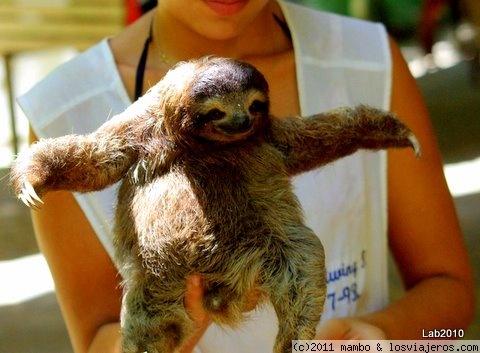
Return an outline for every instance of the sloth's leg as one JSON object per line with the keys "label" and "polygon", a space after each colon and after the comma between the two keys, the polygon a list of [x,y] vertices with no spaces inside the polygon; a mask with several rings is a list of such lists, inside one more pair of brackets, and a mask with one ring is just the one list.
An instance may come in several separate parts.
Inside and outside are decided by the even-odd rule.
{"label": "sloth's leg", "polygon": [[326,285],[323,248],[320,241],[312,231],[305,227],[300,227],[295,233],[293,239],[294,244],[290,248],[283,252],[284,256],[280,259],[281,269],[274,278],[271,288],[270,297],[278,318],[279,328],[275,344],[274,353],[291,353],[291,340],[309,340],[314,338],[316,327],[320,320],[325,299]]}
{"label": "sloth's leg", "polygon": [[126,291],[123,299],[121,324],[122,328],[122,353],[165,353],[176,352],[194,333],[195,328],[192,322],[184,308],[182,298],[170,299],[156,297],[159,293],[152,293],[149,288],[136,287]]}

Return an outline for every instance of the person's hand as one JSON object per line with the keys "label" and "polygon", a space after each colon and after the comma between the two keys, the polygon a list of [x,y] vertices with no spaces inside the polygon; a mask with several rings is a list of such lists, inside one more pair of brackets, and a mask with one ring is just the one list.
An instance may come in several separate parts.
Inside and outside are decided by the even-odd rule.
{"label": "person's hand", "polygon": [[384,340],[387,338],[385,333],[380,328],[365,321],[359,318],[343,318],[339,319],[331,319],[321,324],[317,332],[315,339],[320,340]]}
{"label": "person's hand", "polygon": [[204,289],[202,276],[198,274],[194,274],[187,278],[186,286],[186,290],[184,300],[184,305],[192,320],[197,323],[199,328],[206,328],[210,324],[210,320],[207,313],[204,309],[203,304],[203,293]]}
{"label": "person's hand", "polygon": [[190,317],[195,323],[197,327],[197,331],[193,337],[186,344],[182,349],[182,353],[191,353],[207,329],[211,322],[209,317],[203,306],[203,290],[204,292],[202,277],[198,274],[194,274],[187,279],[186,286],[186,290],[184,300],[184,305]]}
{"label": "person's hand", "polygon": [[[204,290],[202,276],[199,274],[194,274],[187,278],[185,295],[184,300],[184,305],[191,318],[196,324],[198,330],[194,336],[183,348],[181,352],[184,353],[191,353],[207,329],[211,322],[211,320],[204,308],[203,303],[203,294]],[[261,297],[261,292],[257,289],[252,289],[248,294],[248,298],[243,309],[246,312],[253,310],[257,305]]]}

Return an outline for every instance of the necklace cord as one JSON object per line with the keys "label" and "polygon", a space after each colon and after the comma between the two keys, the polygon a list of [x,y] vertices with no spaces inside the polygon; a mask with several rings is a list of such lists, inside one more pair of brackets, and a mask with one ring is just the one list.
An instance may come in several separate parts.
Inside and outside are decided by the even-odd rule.
{"label": "necklace cord", "polygon": [[153,38],[153,20],[150,26],[149,34],[144,43],[144,45],[137,67],[136,71],[135,84],[135,102],[142,95],[143,91],[143,84],[146,64],[148,56],[149,48],[151,42]]}

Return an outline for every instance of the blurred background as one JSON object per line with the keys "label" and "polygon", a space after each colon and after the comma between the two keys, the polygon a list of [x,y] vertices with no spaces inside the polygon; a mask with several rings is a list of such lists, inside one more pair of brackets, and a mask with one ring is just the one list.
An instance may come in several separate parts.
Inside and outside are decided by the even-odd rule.
{"label": "blurred background", "polygon": [[[72,353],[54,293],[54,286],[47,267],[36,245],[28,210],[12,196],[8,188],[8,168],[15,154],[27,145],[28,124],[13,99],[26,91],[53,68],[106,36],[114,34],[154,5],[153,1],[121,0],[0,0],[0,353]],[[480,133],[480,0],[295,0],[294,2],[350,16],[383,22],[400,44],[405,57],[423,93],[432,117],[444,160],[446,177],[455,202],[475,273],[476,287],[480,288]],[[401,295],[402,287],[393,263],[390,267],[392,300]],[[477,291],[477,309],[475,322],[466,333],[466,339],[480,339],[480,311]]]}

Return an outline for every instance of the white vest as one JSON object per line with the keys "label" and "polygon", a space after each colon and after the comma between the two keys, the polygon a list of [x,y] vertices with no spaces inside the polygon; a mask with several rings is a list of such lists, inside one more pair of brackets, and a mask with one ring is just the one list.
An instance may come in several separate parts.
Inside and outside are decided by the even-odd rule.
{"label": "white vest", "polygon": [[[328,277],[328,288],[323,319],[361,314],[382,308],[388,303],[387,260],[387,244],[386,153],[361,151],[325,167],[294,178],[295,191],[304,209],[307,223],[321,239],[325,247]],[[302,115],[310,115],[335,107],[362,103],[388,109],[390,104],[391,84],[391,67],[388,40],[382,25],[320,12],[288,2],[279,1],[292,34],[295,52],[299,94]],[[57,69],[18,100],[38,137],[53,137],[71,133],[87,133],[94,130],[110,117],[124,110],[131,102],[119,76],[108,42],[105,40]],[[270,304],[249,314],[249,319],[237,330],[221,329],[212,324],[197,348],[201,353],[263,353],[271,351],[277,330],[276,317]],[[113,215],[116,198],[116,185],[100,192],[74,195],[108,253],[113,257],[112,236]]]}

